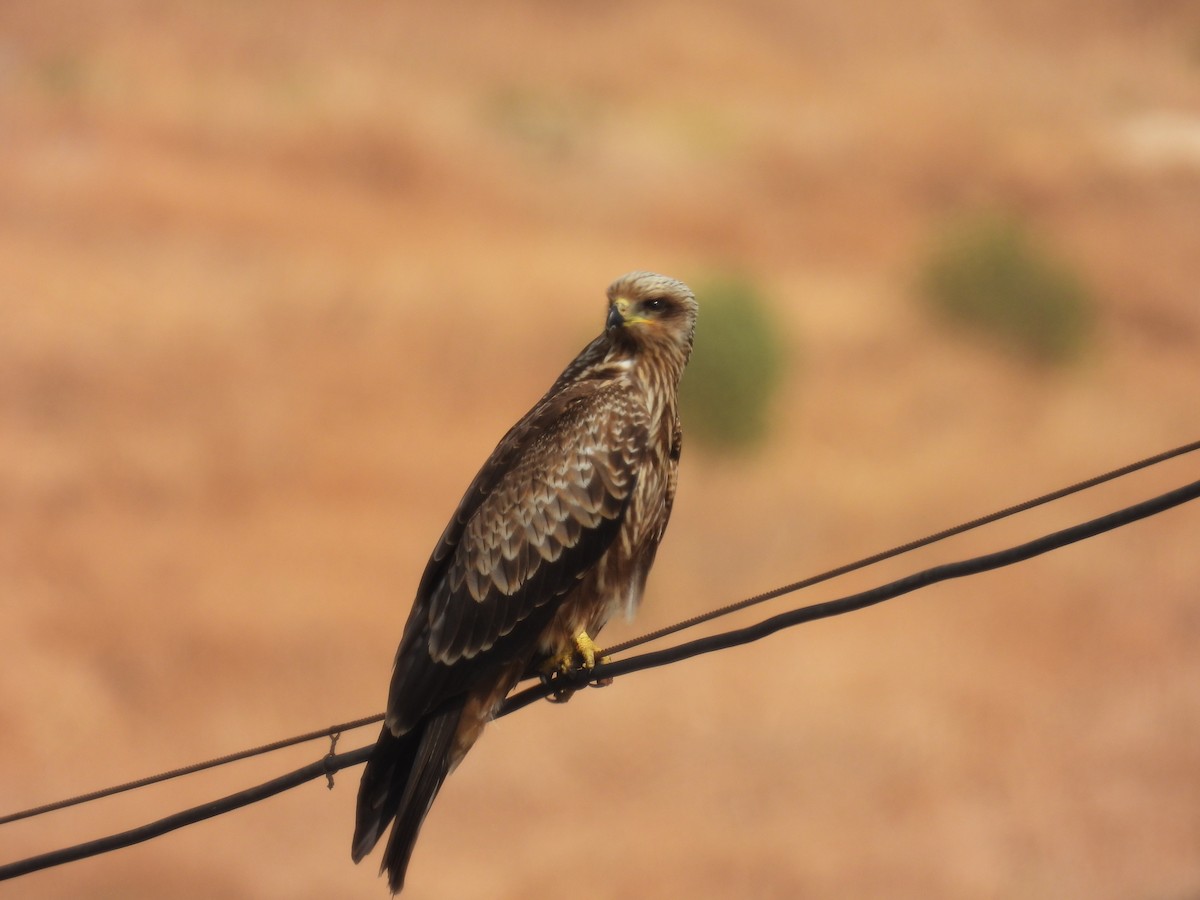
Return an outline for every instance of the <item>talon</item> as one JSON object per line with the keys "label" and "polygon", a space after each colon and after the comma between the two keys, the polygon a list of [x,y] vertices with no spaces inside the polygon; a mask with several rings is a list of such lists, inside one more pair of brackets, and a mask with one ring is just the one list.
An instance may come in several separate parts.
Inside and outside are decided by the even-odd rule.
{"label": "talon", "polygon": [[[580,670],[589,671],[597,665],[608,661],[607,657],[596,657],[600,648],[584,630],[580,629],[573,635],[570,645],[556,656],[547,659],[539,666],[542,683],[550,683],[560,678],[565,678]],[[562,687],[548,697],[553,702],[566,702],[575,691],[576,687]],[[604,678],[593,681],[590,685],[601,687],[612,683],[612,678]]]}
{"label": "talon", "polygon": [[[589,683],[589,687],[601,688],[609,686],[614,682],[612,676],[595,679]],[[608,662],[608,658],[604,657],[600,661],[601,664]]]}
{"label": "talon", "polygon": [[[547,694],[545,698],[548,702],[555,703],[565,703],[569,701],[575,692],[574,688],[565,687],[555,688],[552,693]],[[557,675],[541,675],[542,684],[553,685],[557,678]]]}
{"label": "talon", "polygon": [[[540,665],[540,671],[543,678],[558,675],[566,675],[578,669],[591,670],[597,663],[597,652],[600,648],[585,631],[580,629],[573,637],[569,646],[556,656],[547,659]],[[600,662],[607,661],[602,658]]]}
{"label": "talon", "polygon": [[544,682],[550,681],[557,677],[570,671],[573,654],[573,650],[569,653],[565,652],[556,656],[546,658],[538,667],[539,678]]}
{"label": "talon", "polygon": [[575,651],[582,659],[582,668],[589,670],[595,667],[597,663],[596,654],[600,648],[585,631],[581,629],[574,635],[573,640],[575,647]]}

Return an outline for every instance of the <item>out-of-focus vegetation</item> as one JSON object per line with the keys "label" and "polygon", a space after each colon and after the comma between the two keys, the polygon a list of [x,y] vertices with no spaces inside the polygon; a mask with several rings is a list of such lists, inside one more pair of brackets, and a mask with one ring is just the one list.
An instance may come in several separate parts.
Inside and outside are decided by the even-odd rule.
{"label": "out-of-focus vegetation", "polygon": [[937,239],[924,264],[919,278],[923,295],[938,315],[950,324],[983,336],[1024,357],[1041,363],[1060,364],[1075,358],[1085,349],[1094,322],[1094,302],[1075,270],[1039,242],[1023,222],[1010,216],[983,214],[951,226]]}
{"label": "out-of-focus vegetation", "polygon": [[700,308],[694,351],[681,387],[681,407],[687,439],[717,452],[745,451],[763,442],[769,431],[772,399],[783,381],[785,351],[778,324],[756,283],[742,275],[721,275],[695,285]]}
{"label": "out-of-focus vegetation", "polygon": [[508,85],[490,92],[485,99],[483,113],[490,125],[510,140],[539,155],[554,158],[566,157],[576,150],[584,139],[595,117],[594,101],[582,94],[562,95],[532,87]]}

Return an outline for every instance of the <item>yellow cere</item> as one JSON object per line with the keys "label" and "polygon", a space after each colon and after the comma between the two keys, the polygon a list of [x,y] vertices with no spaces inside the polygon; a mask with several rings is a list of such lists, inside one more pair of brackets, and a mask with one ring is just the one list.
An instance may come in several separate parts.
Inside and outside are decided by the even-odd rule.
{"label": "yellow cere", "polygon": [[649,318],[638,315],[630,315],[629,312],[631,305],[631,301],[624,297],[617,297],[614,301],[614,305],[624,321],[625,325],[642,324],[649,322]]}

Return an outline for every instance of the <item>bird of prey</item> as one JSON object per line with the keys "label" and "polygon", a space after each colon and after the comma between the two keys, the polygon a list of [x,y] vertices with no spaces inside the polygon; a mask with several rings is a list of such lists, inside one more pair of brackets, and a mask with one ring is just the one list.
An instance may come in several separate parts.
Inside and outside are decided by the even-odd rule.
{"label": "bird of prey", "polygon": [[445,778],[460,762],[517,681],[529,670],[551,674],[595,666],[597,648],[593,639],[615,611],[636,609],[672,508],[681,442],[676,390],[691,351],[698,306],[687,285],[661,275],[635,271],[616,280],[609,288],[605,331],[584,348],[531,410],[506,433],[468,488],[428,560],[396,654],[384,725],[360,782],[352,858],[360,862],[394,821],[382,862],[393,894],[401,890],[418,831]]}

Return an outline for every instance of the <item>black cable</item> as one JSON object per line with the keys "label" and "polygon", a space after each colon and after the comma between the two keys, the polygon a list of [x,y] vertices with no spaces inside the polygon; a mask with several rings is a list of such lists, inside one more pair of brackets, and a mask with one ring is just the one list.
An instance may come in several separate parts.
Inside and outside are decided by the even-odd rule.
{"label": "black cable", "polygon": [[496,717],[505,715],[564,688],[579,688],[597,680],[616,677],[759,640],[785,628],[862,609],[930,585],[1011,565],[1151,516],[1200,497],[1200,480],[1143,502],[1004,550],[930,568],[867,591],[785,612],[744,628],[729,631],[621,660],[603,663],[588,671],[572,673],[525,689],[509,697]]}
{"label": "black cable", "polygon": [[[612,678],[756,641],[789,627],[858,610],[940,582],[1002,568],[1106,532],[1200,498],[1200,480],[1148,500],[1007,549],[927,569],[870,590],[783,613],[749,626],[598,666],[533,686],[508,698],[496,718],[507,715],[553,692],[580,687],[601,678]],[[135,844],[179,828],[253,803],[314,779],[366,761],[373,747],[329,756],[266,783],[125,832],[0,866],[0,881]]]}
{"label": "black cable", "polygon": [[[982,526],[1200,449],[1200,440],[1177,447],[990,514],[804,579],[704,613],[614,645],[601,651],[601,656],[610,656],[749,607],[828,580]],[[381,721],[384,714],[375,715],[284,739],[152,776],[1,816],[0,825],[99,799],[200,771]]]}
{"label": "black cable", "polygon": [[995,512],[804,579],[689,618],[603,649],[599,655],[610,656],[637,647],[712,620],[817,584],[998,521],[1180,456],[1200,450],[1200,441],[1195,441],[1146,458]]}
{"label": "black cable", "polygon": [[282,749],[311,740],[338,735],[345,731],[384,720],[383,714],[377,714],[345,723],[290,737],[154,775],[9,814],[0,817],[1,825],[114,795],[208,769]]}
{"label": "black cable", "polygon": [[372,748],[366,747],[353,751],[327,756],[316,762],[267,782],[220,799],[197,806],[130,830],[0,866],[0,881],[6,880],[133,845],[165,834],[191,824],[220,815],[267,798],[338,770],[365,762]]}

